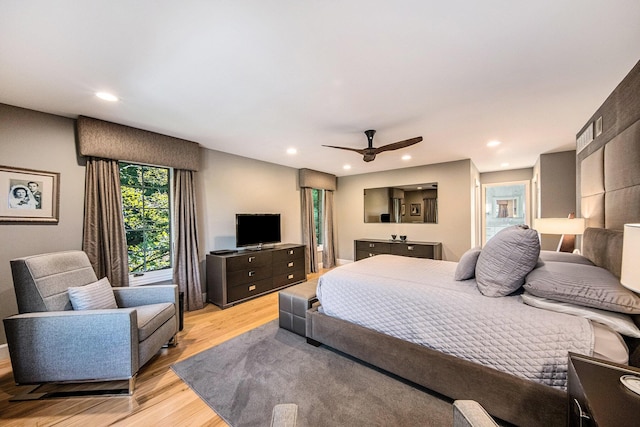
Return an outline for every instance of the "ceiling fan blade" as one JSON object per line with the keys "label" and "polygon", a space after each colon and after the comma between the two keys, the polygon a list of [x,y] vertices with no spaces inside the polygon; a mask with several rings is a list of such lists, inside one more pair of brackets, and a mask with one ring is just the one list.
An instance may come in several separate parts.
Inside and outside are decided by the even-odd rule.
{"label": "ceiling fan blade", "polygon": [[365,154],[365,150],[363,149],[359,149],[347,147],[336,146],[322,145],[325,147],[340,149],[344,150],[353,151],[363,155]]}
{"label": "ceiling fan blade", "polygon": [[423,137],[419,136],[421,137],[417,137],[389,144],[376,148],[376,153],[382,153],[380,152],[395,150],[407,147],[418,143],[422,141]]}

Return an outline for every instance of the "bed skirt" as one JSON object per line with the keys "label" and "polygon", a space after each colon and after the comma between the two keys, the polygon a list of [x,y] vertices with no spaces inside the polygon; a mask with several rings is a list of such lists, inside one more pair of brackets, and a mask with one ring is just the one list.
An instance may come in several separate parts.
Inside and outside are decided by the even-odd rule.
{"label": "bed skirt", "polygon": [[401,340],[343,320],[324,315],[314,307],[307,312],[306,325],[306,333],[308,338],[350,355],[384,370],[441,394],[453,400],[477,400],[491,415],[519,426],[565,426],[567,422],[567,397],[566,392],[505,373],[415,344]]}

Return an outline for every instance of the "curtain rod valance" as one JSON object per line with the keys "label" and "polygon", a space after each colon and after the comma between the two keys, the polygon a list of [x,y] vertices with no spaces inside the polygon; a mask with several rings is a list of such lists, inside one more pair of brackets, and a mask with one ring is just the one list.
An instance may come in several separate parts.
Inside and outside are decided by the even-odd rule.
{"label": "curtain rod valance", "polygon": [[309,169],[304,168],[299,170],[299,186],[302,188],[306,187],[311,188],[335,191],[337,187],[337,179],[335,175],[330,174]]}
{"label": "curtain rod valance", "polygon": [[200,149],[197,143],[156,133],[127,126],[82,116],[77,121],[79,151],[82,156],[88,156],[165,166],[180,169],[197,171],[199,167]]}

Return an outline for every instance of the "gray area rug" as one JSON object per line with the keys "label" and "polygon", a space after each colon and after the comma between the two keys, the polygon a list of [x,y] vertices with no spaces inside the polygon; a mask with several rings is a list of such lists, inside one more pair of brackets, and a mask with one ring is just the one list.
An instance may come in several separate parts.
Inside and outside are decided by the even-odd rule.
{"label": "gray area rug", "polygon": [[173,365],[172,369],[222,418],[233,427],[252,426],[269,426],[273,409],[276,404],[291,403],[298,405],[297,426],[451,426],[453,421],[451,402],[324,346],[315,347],[306,343],[306,339],[291,332],[279,328],[276,320]]}

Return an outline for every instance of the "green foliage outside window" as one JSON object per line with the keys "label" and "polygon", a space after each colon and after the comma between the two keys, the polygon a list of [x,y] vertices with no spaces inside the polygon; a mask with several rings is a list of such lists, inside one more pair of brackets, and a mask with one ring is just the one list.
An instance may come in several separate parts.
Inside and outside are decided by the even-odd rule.
{"label": "green foliage outside window", "polygon": [[165,168],[124,163],[120,163],[120,175],[123,206],[123,212],[128,250],[129,270],[132,274],[171,268],[171,234],[169,169]]}
{"label": "green foliage outside window", "polygon": [[324,190],[318,189],[312,189],[313,203],[313,208],[315,231],[318,246],[323,244],[322,233],[322,226],[323,212],[322,214],[323,206],[323,194]]}

